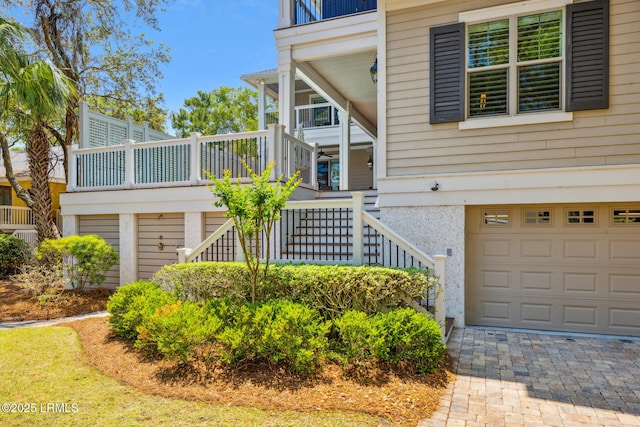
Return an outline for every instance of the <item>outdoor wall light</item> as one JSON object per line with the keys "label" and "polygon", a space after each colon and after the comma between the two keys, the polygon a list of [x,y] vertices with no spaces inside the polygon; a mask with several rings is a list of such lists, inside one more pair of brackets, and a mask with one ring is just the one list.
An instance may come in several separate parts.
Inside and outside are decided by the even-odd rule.
{"label": "outdoor wall light", "polygon": [[439,187],[439,184],[436,180],[436,182],[434,182],[431,188],[432,191],[438,191]]}
{"label": "outdoor wall light", "polygon": [[372,170],[373,166],[373,161],[371,155],[370,157],[366,164],[369,170]]}
{"label": "outdoor wall light", "polygon": [[372,81],[375,84],[377,84],[378,77],[377,74],[378,70],[377,69],[377,54],[374,60],[374,61],[374,62],[370,69],[370,73]]}

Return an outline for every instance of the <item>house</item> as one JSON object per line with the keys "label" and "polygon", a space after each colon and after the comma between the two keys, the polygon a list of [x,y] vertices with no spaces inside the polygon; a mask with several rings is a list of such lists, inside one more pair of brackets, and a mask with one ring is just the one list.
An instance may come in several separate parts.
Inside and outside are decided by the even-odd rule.
{"label": "house", "polygon": [[[35,232],[33,213],[16,194],[6,176],[6,172],[3,162],[0,166],[0,232],[17,236],[31,244],[35,244]],[[57,225],[61,228],[60,204],[59,195],[66,189],[62,155],[62,149],[54,146],[51,151],[54,167],[50,174],[49,187],[51,192],[53,209],[55,214],[54,219]],[[31,181],[29,174],[27,155],[25,151],[10,151],[11,161],[15,178],[23,188],[30,189]]]}
{"label": "house", "polygon": [[[347,0],[330,2],[315,0],[279,0],[279,23],[274,35],[278,58],[277,76],[252,76],[261,94],[262,123],[267,123],[266,94],[277,92],[279,124],[249,135],[252,150],[238,149],[238,136],[200,137],[161,143],[127,143],[118,147],[74,150],[78,174],[93,170],[87,158],[102,164],[108,160],[121,166],[117,179],[104,175],[89,186],[74,177],[62,199],[65,230],[80,232],[98,227],[91,222],[103,217],[120,238],[120,281],[142,276],[161,248],[180,246],[197,249],[199,259],[233,253],[234,245],[222,213],[214,208],[199,171],[208,167],[217,175],[222,164],[232,167],[240,154],[253,160],[259,168],[266,158],[278,161],[278,172],[303,171],[304,183],[294,197],[303,212],[284,221],[275,240],[283,257],[292,238],[298,255],[330,246],[327,239],[314,238],[305,250],[300,236],[335,224],[342,214],[324,213],[324,224],[307,212],[316,208],[348,209],[347,262],[365,261],[368,255],[378,264],[380,253],[401,253],[382,263],[397,262],[408,254],[429,263],[429,255],[446,254],[446,272],[443,277],[447,313],[459,327],[466,324],[640,336],[640,39],[636,31],[640,20],[640,3],[633,0],[486,0],[474,2],[459,0]],[[323,198],[327,192],[319,191],[319,148],[295,107],[315,102],[299,98],[302,88],[338,112],[338,139],[323,144],[339,157],[337,190],[351,190],[360,162],[350,161],[361,154],[351,123],[371,140],[372,180],[379,220],[359,211],[360,202]],[[197,243],[210,233],[217,239],[226,236],[226,247]],[[153,155],[168,169],[152,171]],[[362,224],[376,231],[362,238]],[[363,197],[354,191],[353,200]]]}

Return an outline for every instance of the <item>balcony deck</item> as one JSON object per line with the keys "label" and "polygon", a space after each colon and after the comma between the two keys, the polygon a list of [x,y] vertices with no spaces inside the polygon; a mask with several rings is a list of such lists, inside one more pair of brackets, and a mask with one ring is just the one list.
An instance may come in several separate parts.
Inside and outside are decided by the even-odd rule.
{"label": "balcony deck", "polygon": [[188,138],[147,142],[137,142],[127,139],[123,144],[92,148],[80,148],[74,145],[70,152],[70,174],[67,192],[194,186],[211,184],[211,179],[222,179],[224,170],[230,170],[233,177],[243,179],[249,176],[243,164],[247,164],[255,174],[261,174],[271,161],[275,162],[274,178],[282,174],[286,179],[299,169],[304,185],[315,188],[317,148],[315,144],[309,144],[285,133],[281,125],[270,125],[269,130],[234,134],[204,136],[194,133]]}

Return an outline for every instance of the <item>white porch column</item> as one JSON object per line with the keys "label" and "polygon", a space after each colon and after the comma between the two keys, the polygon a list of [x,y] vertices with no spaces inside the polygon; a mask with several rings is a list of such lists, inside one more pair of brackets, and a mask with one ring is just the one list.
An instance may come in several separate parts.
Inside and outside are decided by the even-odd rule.
{"label": "white porch column", "polygon": [[292,135],[296,127],[295,118],[295,85],[296,65],[291,56],[291,47],[278,51],[279,96],[279,124],[284,125]]}
{"label": "white porch column", "polygon": [[78,235],[78,215],[62,215],[62,234],[65,238],[67,236]]}
{"label": "white porch column", "polygon": [[137,223],[135,214],[119,214],[119,248],[120,256],[119,260],[120,268],[120,286],[133,282],[137,280]]}
{"label": "white porch column", "polygon": [[260,80],[258,86],[258,130],[267,130],[266,109],[266,86],[264,80]]}
{"label": "white porch column", "polygon": [[204,241],[204,218],[202,212],[184,212],[184,225],[185,229],[184,232],[185,240],[184,244],[186,248],[194,248]]}
{"label": "white porch column", "polygon": [[339,190],[349,190],[350,176],[350,170],[349,166],[350,158],[350,127],[351,118],[349,109],[346,111],[339,110],[340,132],[339,146],[340,166],[340,177]]}

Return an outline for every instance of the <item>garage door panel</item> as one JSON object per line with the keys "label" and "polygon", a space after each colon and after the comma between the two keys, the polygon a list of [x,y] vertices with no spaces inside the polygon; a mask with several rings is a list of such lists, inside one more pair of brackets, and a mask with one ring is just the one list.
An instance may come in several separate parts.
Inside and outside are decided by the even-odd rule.
{"label": "garage door panel", "polygon": [[522,271],[520,274],[521,279],[520,281],[522,290],[537,290],[552,291],[553,287],[553,272],[549,271]]}
{"label": "garage door panel", "polygon": [[[542,208],[551,212],[551,219],[543,224],[524,223],[525,212],[541,208],[523,205],[470,208],[467,212],[467,227],[466,300],[466,321],[470,324],[595,333],[605,333],[640,336],[640,224],[621,224],[611,220],[612,204],[596,204],[591,206],[557,205]],[[498,210],[510,212],[509,226],[484,224],[484,212]],[[575,223],[565,218],[569,211],[594,218],[595,222]],[[630,204],[639,209],[640,203]]]}
{"label": "garage door panel", "polygon": [[617,238],[610,240],[609,246],[610,261],[624,264],[633,263],[636,265],[640,264],[640,240],[634,240]]}
{"label": "garage door panel", "polygon": [[611,296],[624,297],[626,296],[640,299],[640,274],[616,274],[609,274],[609,291]]}
{"label": "garage door panel", "polygon": [[627,308],[618,308],[614,307],[609,309],[609,321],[610,325],[622,331],[626,331],[630,335],[637,335],[640,327],[640,309],[631,307]]}
{"label": "garage door panel", "polygon": [[583,272],[578,273],[574,272],[566,272],[562,273],[563,283],[562,289],[567,293],[582,294],[586,293],[595,295],[597,291],[598,275],[596,272],[591,273]]}
{"label": "garage door panel", "polygon": [[546,239],[530,239],[524,238],[520,241],[521,253],[522,258],[530,258],[537,261],[544,260],[550,261],[553,257],[553,239],[550,238]]}

